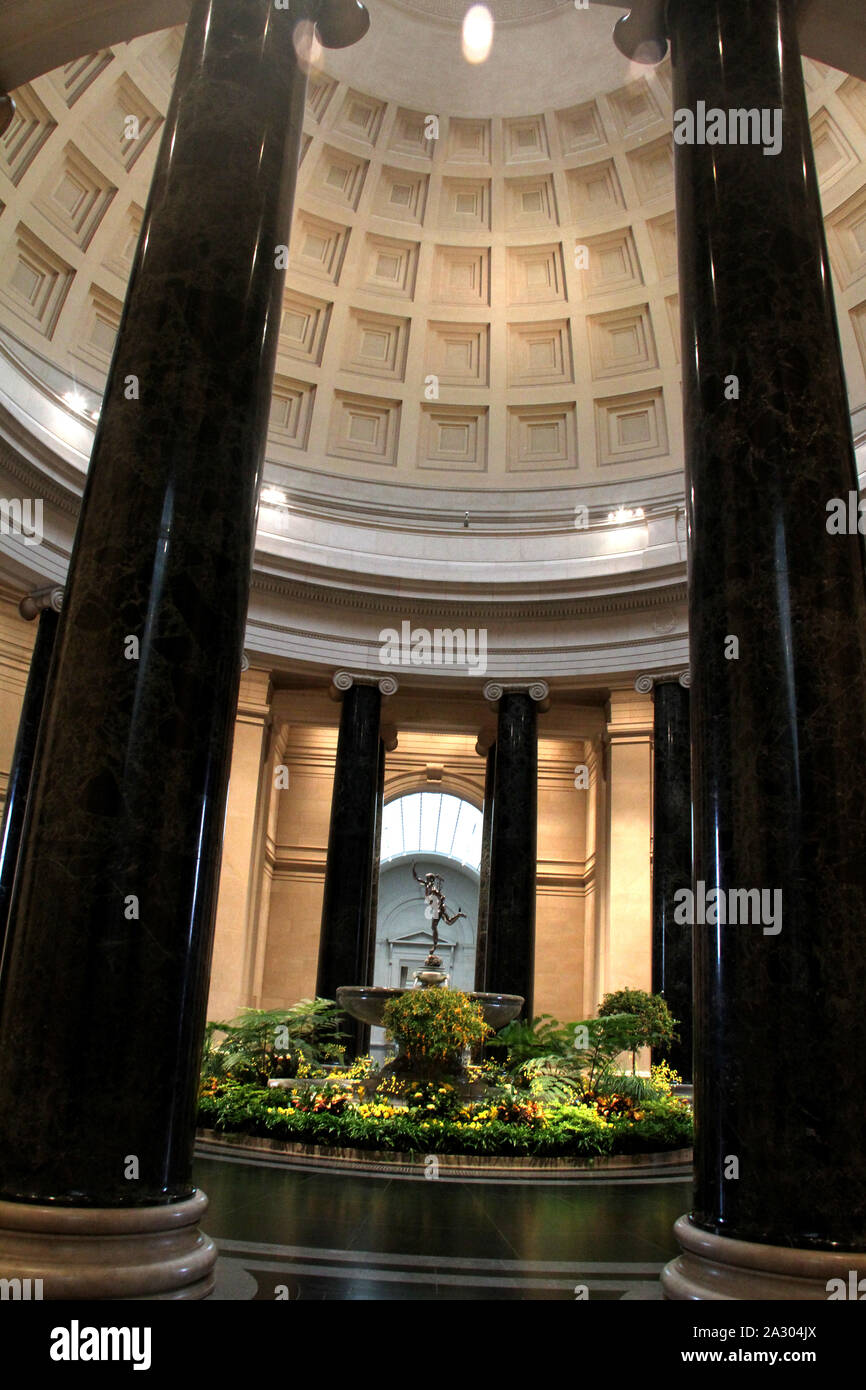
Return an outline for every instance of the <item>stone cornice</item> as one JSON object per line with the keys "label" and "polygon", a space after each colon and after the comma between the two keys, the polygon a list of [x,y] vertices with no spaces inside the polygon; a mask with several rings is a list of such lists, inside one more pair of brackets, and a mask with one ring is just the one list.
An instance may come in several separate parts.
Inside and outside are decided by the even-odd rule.
{"label": "stone cornice", "polygon": [[[400,596],[401,610],[407,615],[461,615],[490,619],[494,612],[497,619],[542,619],[607,615],[611,613],[645,611],[685,602],[688,598],[684,564],[672,572],[667,583],[644,589],[624,588],[607,593],[539,600],[537,583],[533,599],[497,602],[494,596],[456,598],[444,595],[441,599],[408,596],[403,591]],[[386,604],[394,605],[394,594],[363,592],[319,587],[254,571],[251,594],[269,594],[287,598],[379,614]],[[611,583],[616,583],[622,576],[610,576]],[[627,578],[633,581],[638,577],[632,573]]]}
{"label": "stone cornice", "polygon": [[[77,517],[80,509],[81,493],[69,487],[20,453],[5,439],[0,436],[0,469],[9,476],[22,484],[24,492],[41,498],[67,515]],[[83,477],[80,482],[83,488]]]}

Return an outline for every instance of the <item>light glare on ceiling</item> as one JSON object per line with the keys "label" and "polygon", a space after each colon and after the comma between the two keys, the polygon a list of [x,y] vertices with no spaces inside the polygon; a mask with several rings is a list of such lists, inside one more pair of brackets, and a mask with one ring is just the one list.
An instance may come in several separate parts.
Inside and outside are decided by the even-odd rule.
{"label": "light glare on ceiling", "polygon": [[494,20],[490,11],[484,4],[475,4],[469,9],[464,19],[462,35],[463,54],[468,63],[481,64],[488,58],[492,48],[494,32]]}
{"label": "light glare on ceiling", "polygon": [[293,42],[300,67],[308,73],[319,65],[322,54],[322,45],[316,33],[315,24],[309,20],[301,20],[296,24],[293,34]]}

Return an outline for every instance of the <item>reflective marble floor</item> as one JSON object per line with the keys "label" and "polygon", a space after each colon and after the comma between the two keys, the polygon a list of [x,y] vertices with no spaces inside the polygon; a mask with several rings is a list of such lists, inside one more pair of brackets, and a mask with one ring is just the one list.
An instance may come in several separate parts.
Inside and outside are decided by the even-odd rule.
{"label": "reflective marble floor", "polygon": [[214,1300],[575,1300],[653,1299],[660,1297],[658,1277],[664,1263],[678,1253],[671,1230],[674,1220],[690,1207],[691,1182],[677,1176],[644,1181],[599,1178],[571,1183],[456,1182],[299,1171],[258,1159],[197,1157],[195,1177],[211,1201],[204,1227],[221,1251]]}

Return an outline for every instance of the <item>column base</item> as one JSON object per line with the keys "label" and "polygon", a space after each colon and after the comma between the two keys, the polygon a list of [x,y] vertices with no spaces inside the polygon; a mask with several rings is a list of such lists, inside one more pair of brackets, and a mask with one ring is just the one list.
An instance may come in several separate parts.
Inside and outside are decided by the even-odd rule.
{"label": "column base", "polygon": [[709,1233],[695,1226],[687,1215],[676,1220],[674,1231],[683,1253],[664,1268],[661,1278],[664,1297],[668,1300],[827,1301],[831,1299],[857,1299],[858,1282],[866,1276],[866,1252],[853,1253],[781,1247],[733,1239]]}
{"label": "column base", "polygon": [[[50,1300],[201,1300],[212,1292],[217,1251],[213,1241],[197,1229],[209,1203],[204,1193],[198,1190],[191,1199],[167,1205],[138,1208],[79,1208],[0,1201],[0,1279],[32,1281],[23,1287],[22,1296]],[[33,1281],[42,1280],[41,1289]]]}

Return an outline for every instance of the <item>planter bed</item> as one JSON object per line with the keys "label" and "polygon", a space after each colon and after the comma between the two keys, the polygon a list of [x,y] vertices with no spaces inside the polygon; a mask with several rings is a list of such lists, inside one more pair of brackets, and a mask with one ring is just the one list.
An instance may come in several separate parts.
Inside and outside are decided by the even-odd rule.
{"label": "planter bed", "polygon": [[[437,1154],[438,1178],[442,1180],[544,1179],[550,1181],[586,1180],[595,1177],[647,1180],[691,1175],[692,1149],[682,1148],[663,1152],[598,1156],[583,1159]],[[289,1166],[423,1179],[428,1170],[426,1155],[299,1143],[200,1128],[197,1132],[197,1152],[204,1157],[244,1155],[266,1155]]]}

